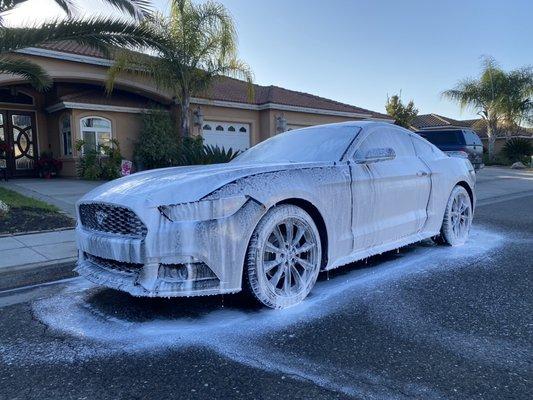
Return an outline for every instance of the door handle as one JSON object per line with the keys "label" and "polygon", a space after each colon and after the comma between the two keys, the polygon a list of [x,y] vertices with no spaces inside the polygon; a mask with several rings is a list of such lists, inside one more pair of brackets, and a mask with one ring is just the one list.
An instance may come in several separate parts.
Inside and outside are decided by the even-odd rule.
{"label": "door handle", "polygon": [[429,174],[425,171],[418,171],[417,174],[417,176],[422,177],[422,176],[426,176]]}

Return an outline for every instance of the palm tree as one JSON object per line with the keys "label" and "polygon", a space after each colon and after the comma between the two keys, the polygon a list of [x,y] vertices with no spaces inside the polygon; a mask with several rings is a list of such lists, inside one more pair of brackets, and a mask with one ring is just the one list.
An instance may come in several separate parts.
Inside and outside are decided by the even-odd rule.
{"label": "palm tree", "polygon": [[529,123],[533,122],[533,107],[531,99],[533,92],[533,70],[530,66],[508,72],[502,70],[492,58],[484,58],[482,71],[480,77],[476,79],[469,78],[460,81],[455,88],[443,92],[443,96],[458,103],[462,109],[469,108],[475,111],[485,122],[487,129],[489,159],[494,160],[494,146],[497,135],[503,126],[518,125],[523,122]]}
{"label": "palm tree", "polygon": [[63,20],[56,20],[28,27],[6,27],[2,18],[8,12],[28,0],[0,0],[0,73],[18,75],[23,77],[27,80],[38,90],[46,89],[51,83],[49,76],[39,65],[16,56],[13,52],[28,47],[32,47],[55,42],[69,40],[108,52],[109,46],[130,47],[155,46],[156,42],[150,28],[146,24],[135,22],[149,15],[148,0],[103,0],[134,18],[134,22],[119,18],[108,18],[98,17],[85,19],[72,16],[75,10],[72,0],[54,0],[67,14],[68,18]]}
{"label": "palm tree", "polygon": [[159,89],[170,92],[179,108],[180,130],[183,136],[190,135],[190,118],[189,114],[191,97],[208,90],[213,81],[221,76],[231,76],[245,79],[249,84],[249,95],[253,97],[252,74],[248,66],[236,57],[237,36],[234,23],[230,15],[223,5],[211,1],[201,4],[195,4],[189,0],[173,0],[170,7],[170,15],[166,17],[159,15],[149,19],[149,24],[155,33],[159,33],[161,50],[152,56],[140,57],[138,53],[124,52],[118,56],[114,65],[110,68],[107,89],[111,92],[117,76],[124,71],[151,77]]}

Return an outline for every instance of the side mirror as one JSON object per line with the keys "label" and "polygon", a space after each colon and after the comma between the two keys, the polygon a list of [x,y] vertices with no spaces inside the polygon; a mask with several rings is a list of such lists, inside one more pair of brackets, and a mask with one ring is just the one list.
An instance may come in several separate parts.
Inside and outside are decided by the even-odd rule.
{"label": "side mirror", "polygon": [[355,162],[358,163],[364,163],[364,164],[377,162],[389,160],[393,160],[396,156],[395,151],[391,148],[373,148],[366,151],[356,152],[355,157]]}

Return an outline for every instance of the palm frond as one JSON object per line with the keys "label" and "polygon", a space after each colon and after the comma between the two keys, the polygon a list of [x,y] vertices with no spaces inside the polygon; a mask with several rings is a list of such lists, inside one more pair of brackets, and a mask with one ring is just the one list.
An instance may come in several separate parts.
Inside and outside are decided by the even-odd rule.
{"label": "palm frond", "polygon": [[47,88],[51,85],[51,80],[46,71],[36,64],[22,59],[11,57],[4,57],[0,57],[0,73],[5,74],[10,74],[20,76],[31,83],[30,84],[38,90],[43,90]]}
{"label": "palm frond", "polygon": [[[128,14],[137,20],[141,20],[146,17],[150,15],[152,11],[151,2],[150,0],[102,0],[116,8]],[[59,1],[65,1],[61,0]]]}
{"label": "palm frond", "polygon": [[54,0],[57,5],[70,17],[75,9],[76,8],[72,0]]}
{"label": "palm frond", "polygon": [[115,54],[114,63],[108,70],[108,75],[106,83],[106,91],[109,95],[113,91],[116,81],[121,74],[126,73],[143,78],[150,78],[160,90],[165,90],[170,91],[174,95],[178,93],[180,88],[178,80],[174,79],[176,73],[175,68],[175,64],[169,62],[163,58],[150,56],[128,51],[122,51]]}
{"label": "palm frond", "polygon": [[100,48],[104,46],[129,47],[159,47],[159,40],[155,38],[151,29],[147,24],[134,24],[118,19],[111,20],[98,17],[89,19],[79,19],[57,20],[38,26],[21,28],[3,28],[0,32],[0,53],[5,53],[28,47],[38,46],[45,43],[68,40],[94,47]]}

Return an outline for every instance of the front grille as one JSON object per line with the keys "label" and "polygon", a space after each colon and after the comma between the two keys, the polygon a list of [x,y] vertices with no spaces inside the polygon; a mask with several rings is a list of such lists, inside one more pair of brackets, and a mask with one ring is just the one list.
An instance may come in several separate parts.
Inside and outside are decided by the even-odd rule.
{"label": "front grille", "polygon": [[143,266],[143,264],[123,262],[99,257],[91,255],[92,254],[85,253],[85,257],[92,263],[107,269],[111,269],[129,273],[138,272]]}
{"label": "front grille", "polygon": [[134,212],[127,208],[123,207],[99,203],[88,203],[79,205],[80,222],[83,226],[89,229],[108,233],[124,235],[143,238],[147,235],[147,228]]}

